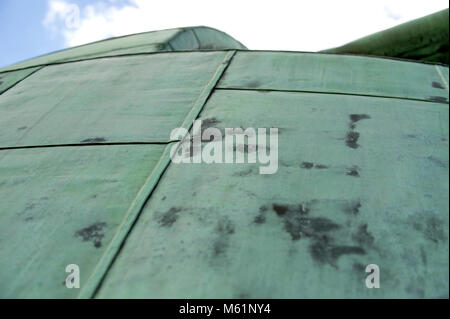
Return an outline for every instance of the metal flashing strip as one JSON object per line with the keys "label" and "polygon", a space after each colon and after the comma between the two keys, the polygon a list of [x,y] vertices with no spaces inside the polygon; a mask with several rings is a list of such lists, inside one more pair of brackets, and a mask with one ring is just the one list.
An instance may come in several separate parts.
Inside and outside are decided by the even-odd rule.
{"label": "metal flashing strip", "polygon": [[[122,223],[89,277],[84,286],[79,293],[78,298],[92,298],[100,287],[103,280],[116,257],[119,253],[128,235],[131,231],[148,199],[150,198],[159,181],[170,164],[170,154],[171,142],[165,148],[161,157],[155,167],[150,174],[126,213]],[[216,85],[229,64],[236,51],[231,51],[226,54],[222,63],[221,62],[210,80],[206,85],[193,105],[191,110],[188,114],[183,122],[182,127],[191,128],[192,121],[196,119],[203,108]]]}

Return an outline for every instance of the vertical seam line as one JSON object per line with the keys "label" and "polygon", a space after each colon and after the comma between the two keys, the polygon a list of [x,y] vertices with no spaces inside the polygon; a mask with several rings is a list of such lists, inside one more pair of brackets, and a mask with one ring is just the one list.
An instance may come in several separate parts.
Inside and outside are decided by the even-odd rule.
{"label": "vertical seam line", "polygon": [[[110,242],[86,281],[77,298],[91,298],[95,297],[108,273],[120,252],[149,199],[157,187],[163,175],[171,163],[170,158],[170,149],[172,145],[168,144],[165,148],[159,160],[142,186],[128,209],[122,221]],[[185,118],[182,125],[183,127],[196,118],[203,108],[226,69],[230,63],[237,50],[227,51],[227,53],[211,78],[205,86],[194,103],[190,111]],[[189,124],[190,129],[193,123]]]}
{"label": "vertical seam line", "polygon": [[35,70],[31,72],[27,75],[13,84],[2,92],[0,92],[0,95],[2,95],[6,92],[13,88],[17,85],[31,76],[43,68],[45,67],[43,66],[37,66]]}

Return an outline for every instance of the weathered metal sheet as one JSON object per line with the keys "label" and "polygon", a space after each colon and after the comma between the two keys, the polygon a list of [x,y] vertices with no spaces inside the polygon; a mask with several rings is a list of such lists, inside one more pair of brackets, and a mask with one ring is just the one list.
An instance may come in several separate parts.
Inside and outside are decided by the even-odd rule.
{"label": "weathered metal sheet", "polygon": [[[134,201],[132,207],[126,217],[121,228],[117,232],[113,240],[99,262],[89,281],[82,288],[78,296],[80,298],[89,298],[94,296],[105,275],[113,263],[117,254],[120,252],[122,245],[138,217],[141,210],[149,196],[151,195],[165,170],[170,164],[170,151],[173,143],[168,143],[156,167],[150,176],[142,187],[140,192]],[[235,52],[231,51],[226,53],[225,61],[218,66],[217,70],[209,82],[205,86],[203,90],[193,105],[180,127],[188,129],[192,126],[192,122],[197,118],[212,90],[221,76]]]}
{"label": "weathered metal sheet", "polygon": [[[216,298],[244,297],[255,298],[353,298],[392,297],[397,298],[448,297],[449,282],[448,119],[448,106],[444,104],[386,98],[311,93],[216,90],[203,110],[201,118],[215,124],[218,128],[279,127],[279,169],[274,175],[259,175],[257,164],[171,164],[146,205],[137,223],[103,283],[97,297]],[[367,264],[377,264],[380,268],[382,289],[367,289],[365,285]],[[254,74],[254,70],[240,75]],[[359,138],[350,138],[355,132]]]}
{"label": "weathered metal sheet", "polygon": [[167,142],[172,129],[181,125],[192,108],[197,99],[215,75],[217,70],[224,67],[223,62],[228,53],[223,51],[205,53],[191,52],[108,58],[47,66],[3,94],[0,100],[0,147],[9,147],[66,144],[134,142]]}
{"label": "weathered metal sheet", "polygon": [[40,68],[38,67],[34,67],[36,68],[30,68],[22,70],[14,71],[10,72],[0,73],[0,94],[1,94],[13,86],[27,77],[31,74],[35,72]]}
{"label": "weathered metal sheet", "polygon": [[[127,36],[104,40],[55,52],[22,62],[13,65],[2,69],[0,71],[27,67],[44,64],[81,59],[87,57],[98,56],[102,54],[109,55],[114,55],[114,50],[127,49],[135,47],[139,48],[144,45],[149,45],[164,44],[179,33],[182,29],[171,29],[159,31],[142,33]],[[155,52],[151,50],[150,52]]]}
{"label": "weathered metal sheet", "polygon": [[201,50],[213,50],[236,49],[246,49],[246,47],[242,44],[227,34],[219,30],[207,27],[200,27],[186,28],[169,42],[170,48],[175,51],[190,50],[196,49]]}
{"label": "weathered metal sheet", "polygon": [[71,48],[55,52],[18,63],[0,70],[0,72],[33,66],[95,58],[128,54],[145,53],[168,51],[176,51],[214,49],[218,50],[229,49],[246,49],[246,47],[225,33],[215,29],[206,27],[191,27],[189,28],[180,28],[148,32],[108,39]]}
{"label": "weathered metal sheet", "polygon": [[354,56],[307,53],[283,52],[248,52],[242,51],[237,53],[219,84],[219,88],[232,88],[305,91],[328,93],[355,94],[404,98],[448,103],[449,94],[448,89],[448,80],[439,76],[435,65],[408,62],[389,59]]}
{"label": "weathered metal sheet", "polygon": [[449,8],[424,17],[373,34],[336,48],[326,50],[323,52],[338,53],[348,53],[366,55],[374,55],[396,57],[417,60],[439,62],[449,64]]}
{"label": "weathered metal sheet", "polygon": [[205,27],[198,27],[193,30],[200,43],[201,48],[206,49],[248,49],[244,45],[232,37],[222,31],[211,28]]}
{"label": "weathered metal sheet", "polygon": [[[90,44],[37,58],[6,69],[51,63],[43,67],[0,73],[0,235],[0,297],[164,297],[199,298],[238,297],[244,298],[375,297],[448,297],[449,280],[448,197],[448,67],[387,59],[327,54],[272,52],[236,52],[231,48],[246,48],[218,30],[197,27],[134,35]],[[274,175],[259,175],[260,164],[175,164],[170,162],[170,132],[177,127],[189,128],[198,116],[217,128],[279,127],[278,170]],[[382,290],[365,288],[365,266],[372,263],[380,265]],[[81,289],[67,289],[64,285],[67,264],[80,265]],[[229,51],[144,54],[118,57],[122,54],[195,49],[225,49]],[[244,149],[237,147],[235,152],[253,153],[256,145]]]}
{"label": "weathered metal sheet", "polygon": [[0,240],[0,297],[5,298],[72,298],[77,296],[79,289],[67,289],[64,283],[66,276],[65,269],[68,264],[78,264],[81,270],[81,286],[85,284],[111,241],[118,231],[141,188],[152,173],[164,149],[165,145],[134,145],[106,146],[66,147],[0,151]]}

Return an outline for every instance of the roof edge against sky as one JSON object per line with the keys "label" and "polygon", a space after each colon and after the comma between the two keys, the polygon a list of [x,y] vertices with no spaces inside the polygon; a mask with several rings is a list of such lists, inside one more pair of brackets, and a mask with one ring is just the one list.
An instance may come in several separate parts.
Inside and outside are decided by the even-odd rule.
{"label": "roof edge against sky", "polygon": [[105,39],[49,53],[14,64],[0,69],[0,72],[9,71],[53,63],[60,62],[66,62],[78,60],[85,58],[119,55],[130,53],[145,53],[175,51],[196,50],[206,50],[247,49],[244,45],[224,32],[216,29],[204,26],[194,26],[190,27],[186,27],[144,32],[127,35]]}
{"label": "roof edge against sky", "polygon": [[385,56],[408,59],[444,63],[448,65],[449,61],[449,8],[399,25],[373,34],[351,42],[342,46],[321,51],[325,53],[346,53],[367,55]]}
{"label": "roof edge against sky", "polygon": [[[53,52],[14,64],[0,69],[0,72],[4,72],[51,64],[78,61],[87,59],[128,55],[135,54],[145,54],[162,52],[212,50],[248,50],[243,44],[224,32],[207,26],[192,26],[144,32],[105,39]],[[394,58],[419,62],[449,64],[449,8],[435,13],[356,40],[340,47],[324,50],[316,53],[361,55],[371,57]]]}

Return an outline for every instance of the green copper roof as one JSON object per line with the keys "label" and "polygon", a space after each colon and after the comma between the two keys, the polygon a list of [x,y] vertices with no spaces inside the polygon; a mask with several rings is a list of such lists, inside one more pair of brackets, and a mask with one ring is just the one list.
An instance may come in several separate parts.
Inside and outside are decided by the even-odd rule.
{"label": "green copper roof", "polygon": [[[440,64],[341,54],[258,51],[248,51],[232,38],[207,27],[148,33],[99,42],[26,61],[0,71],[0,297],[11,298],[170,298],[448,298],[449,276],[448,67]],[[169,137],[175,127],[190,129],[195,118],[217,128],[278,128],[278,171],[271,175],[259,175],[259,164],[177,164],[170,162],[170,149],[178,142]],[[374,263],[380,267],[381,289],[367,289],[365,266]],[[73,263],[80,267],[81,288],[66,288],[66,267]],[[248,155],[257,149],[252,145],[235,149]],[[156,43],[170,43],[171,50],[153,49]]]}
{"label": "green copper roof", "polygon": [[108,39],[55,52],[26,61],[1,69],[0,71],[6,71],[33,66],[55,63],[89,59],[107,56],[116,56],[132,54],[156,52],[178,51],[191,50],[210,50],[233,49],[247,49],[243,45],[223,32],[207,27],[191,27],[141,33],[132,35]]}
{"label": "green copper roof", "polygon": [[449,8],[441,11],[377,33],[370,35],[337,48],[326,50],[323,52],[332,53],[347,53],[369,55],[385,56],[434,62],[449,63]]}

